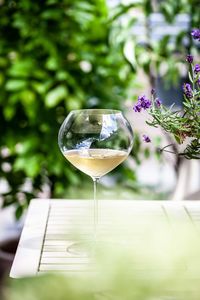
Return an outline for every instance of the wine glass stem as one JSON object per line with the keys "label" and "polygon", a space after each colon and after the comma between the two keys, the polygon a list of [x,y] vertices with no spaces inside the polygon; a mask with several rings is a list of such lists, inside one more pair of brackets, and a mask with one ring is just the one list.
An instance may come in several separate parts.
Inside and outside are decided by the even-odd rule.
{"label": "wine glass stem", "polygon": [[93,205],[94,209],[93,207],[94,219],[94,239],[96,242],[97,236],[97,231],[99,214],[98,211],[98,206],[97,191],[97,185],[99,178],[93,178],[94,188],[94,198]]}

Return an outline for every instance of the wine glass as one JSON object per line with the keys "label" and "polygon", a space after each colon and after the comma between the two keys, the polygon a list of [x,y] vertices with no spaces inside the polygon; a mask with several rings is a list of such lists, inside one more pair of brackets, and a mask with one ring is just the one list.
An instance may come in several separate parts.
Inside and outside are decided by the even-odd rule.
{"label": "wine glass", "polygon": [[96,196],[96,189],[98,180],[104,175],[111,171],[115,168],[127,158],[132,148],[133,142],[133,132],[129,123],[123,115],[121,111],[106,109],[85,109],[81,110],[77,110],[71,111],[62,124],[59,131],[58,140],[59,148],[66,159],[78,169],[91,177],[94,183],[94,206],[93,210],[94,222],[94,240],[98,239],[97,238],[98,214],[98,202]]}

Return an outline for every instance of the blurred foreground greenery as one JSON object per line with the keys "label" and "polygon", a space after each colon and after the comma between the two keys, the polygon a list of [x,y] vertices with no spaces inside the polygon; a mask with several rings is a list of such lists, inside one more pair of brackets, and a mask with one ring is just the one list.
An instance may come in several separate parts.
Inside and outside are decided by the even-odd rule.
{"label": "blurred foreground greenery", "polygon": [[[168,222],[163,220],[145,218],[142,223],[140,218],[133,220],[128,224],[129,232],[126,232],[129,237],[127,241],[124,234],[123,239],[119,239],[120,233],[123,233],[124,224],[115,224],[114,232],[110,228],[110,233],[113,238],[102,244],[97,242],[96,246],[96,250],[90,258],[92,265],[81,272],[67,272],[63,275],[51,275],[46,274],[32,278],[19,279],[10,283],[5,290],[5,296],[4,300],[20,300],[22,297],[27,300],[52,300],[50,299],[62,300],[66,299],[75,300],[105,299],[106,300],[173,300],[198,300],[200,292],[199,280],[200,278],[200,266],[199,259],[200,243],[196,231],[191,225],[180,220],[175,222],[175,219],[171,228]],[[118,231],[118,237],[114,239],[116,227]],[[137,238],[130,240],[130,235]],[[138,233],[141,239],[136,237]]]}
{"label": "blurred foreground greenery", "polygon": [[109,41],[112,23],[108,22],[108,8],[105,0],[93,0],[89,1],[75,0],[49,0],[41,1],[22,0],[18,1],[0,1],[0,144],[0,178],[6,180],[9,189],[2,194],[3,206],[15,203],[17,207],[16,215],[19,217],[31,198],[39,195],[45,184],[48,196],[53,197],[63,197],[70,186],[76,187],[82,185],[84,175],[77,171],[69,164],[67,165],[57,146],[57,135],[59,127],[70,110],[75,109],[99,107],[117,109],[121,108],[128,87],[133,78],[130,66],[123,54],[121,46]]}

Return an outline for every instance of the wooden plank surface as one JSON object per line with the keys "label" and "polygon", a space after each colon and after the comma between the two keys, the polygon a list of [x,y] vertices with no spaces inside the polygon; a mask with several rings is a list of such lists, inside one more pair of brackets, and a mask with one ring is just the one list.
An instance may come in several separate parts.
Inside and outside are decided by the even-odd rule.
{"label": "wooden plank surface", "polygon": [[[10,276],[16,278],[23,276],[40,274],[46,272],[87,272],[93,269],[91,262],[86,256],[76,255],[67,250],[76,242],[76,233],[79,232],[80,236],[83,241],[91,240],[93,236],[93,200],[40,200],[34,199],[31,202],[17,252],[15,258],[11,271]],[[103,241],[110,240],[117,242],[123,239],[134,240],[135,245],[145,238],[145,234],[142,230],[140,224],[144,220],[149,217],[157,217],[162,218],[164,224],[171,223],[173,227],[173,220],[184,220],[190,225],[200,231],[200,203],[197,201],[178,201],[174,202],[170,201],[150,201],[112,200],[101,200],[99,206],[99,216],[98,239]],[[129,232],[128,227],[123,226],[123,220],[131,220],[137,218],[138,225]],[[122,225],[120,228],[116,227],[115,220],[120,221]]]}
{"label": "wooden plank surface", "polygon": [[45,234],[46,227],[49,210],[49,201],[36,200],[31,202],[29,207],[25,223],[21,236],[17,251],[15,257],[10,273],[10,277],[14,278],[18,278],[23,276],[36,275],[39,267],[42,247]]}

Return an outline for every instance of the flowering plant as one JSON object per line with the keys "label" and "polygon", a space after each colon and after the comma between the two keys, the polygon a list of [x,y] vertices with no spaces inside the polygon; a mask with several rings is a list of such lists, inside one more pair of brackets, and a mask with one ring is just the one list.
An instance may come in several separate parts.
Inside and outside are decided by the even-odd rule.
{"label": "flowering plant", "polygon": [[[194,57],[190,54],[185,58],[189,65],[189,79],[190,83],[184,83],[183,88],[184,99],[183,104],[183,110],[174,110],[174,104],[169,108],[165,107],[160,99],[156,95],[155,89],[152,89],[151,94],[151,99],[149,99],[145,96],[139,96],[137,102],[133,108],[135,112],[140,112],[143,110],[147,110],[152,119],[145,122],[151,126],[156,127],[160,126],[166,132],[171,133],[174,137],[178,144],[182,144],[188,136],[190,140],[187,144],[183,152],[176,153],[189,159],[200,159],[200,64],[194,64]],[[200,29],[195,29],[190,33],[195,40],[200,41]],[[169,147],[173,146],[173,143],[159,150],[174,153],[176,152],[169,150]],[[146,135],[142,135],[145,142],[151,142],[151,138]]]}

